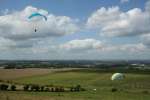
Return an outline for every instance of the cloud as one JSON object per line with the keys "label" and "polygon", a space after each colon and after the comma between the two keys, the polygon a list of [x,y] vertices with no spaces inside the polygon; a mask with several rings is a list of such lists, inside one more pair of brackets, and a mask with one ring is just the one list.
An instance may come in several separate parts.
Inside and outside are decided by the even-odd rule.
{"label": "cloud", "polygon": [[86,51],[94,49],[99,49],[103,47],[103,43],[102,45],[101,41],[94,39],[87,38],[89,39],[84,39],[80,40],[78,39],[72,40],[63,44],[62,43],[59,47],[62,49],[64,49],[68,51],[78,51],[76,52],[81,51]]}
{"label": "cloud", "polygon": [[[101,35],[110,37],[127,36],[131,36],[140,35],[142,39],[141,43],[130,44],[128,41],[128,44],[121,44],[115,43],[111,40],[113,44],[105,42],[105,43],[100,40],[92,38],[79,39],[75,39],[62,43],[63,39],[57,40],[57,37],[61,37],[78,32],[80,29],[76,19],[73,19],[67,16],[57,16],[53,14],[49,14],[46,10],[40,9],[30,6],[27,7],[21,11],[14,11],[4,10],[2,15],[0,15],[0,51],[5,51],[4,55],[14,55],[14,57],[17,55],[23,57],[28,57],[32,59],[32,57],[39,58],[42,56],[43,58],[47,57],[56,58],[60,58],[64,59],[66,57],[72,58],[89,57],[89,58],[95,55],[98,58],[99,55],[110,56],[114,55],[115,56],[121,53],[125,56],[128,54],[133,54],[137,55],[144,52],[147,54],[150,46],[150,17],[150,1],[148,1],[145,6],[145,9],[143,10],[139,8],[134,8],[130,10],[126,11],[121,11],[119,7],[113,7],[107,8],[103,7],[99,9],[91,15],[88,19],[86,23],[88,29],[93,29],[97,31]],[[47,16],[48,20],[46,21],[40,18],[39,19],[29,20],[28,17],[32,12],[39,12]],[[90,30],[85,30],[89,35]],[[35,28],[37,28],[37,32],[33,32]],[[67,40],[71,37],[65,37]],[[143,55],[143,57],[145,56],[147,55]],[[105,39],[107,38],[102,38]],[[72,39],[72,35],[71,38]]]}
{"label": "cloud", "polygon": [[0,50],[6,50],[12,47],[13,46],[17,45],[16,44],[15,42],[8,39],[7,39],[0,37]]}
{"label": "cloud", "polygon": [[8,39],[1,37],[0,38],[0,50],[7,50],[11,51],[12,50],[23,49],[27,48],[25,49],[31,48],[35,45],[37,44],[37,40],[33,40],[23,41],[16,41]]}
{"label": "cloud", "polygon": [[147,47],[142,43],[138,43],[136,44],[126,44],[118,45],[108,46],[104,48],[105,51],[109,51],[110,52],[114,51],[121,52],[134,53],[141,53],[145,51],[146,49],[147,51]]}
{"label": "cloud", "polygon": [[142,34],[141,39],[143,43],[144,44],[149,47],[150,47],[150,32],[149,34],[143,35]]}
{"label": "cloud", "polygon": [[89,38],[87,39],[77,40],[79,39],[69,41],[63,44],[61,44],[59,45],[59,49],[65,51],[69,51],[79,53],[83,51],[83,52],[87,52],[88,50],[88,52],[92,51],[96,52],[94,51],[99,52],[115,52],[113,51],[118,52],[122,52],[135,53],[139,52],[137,53],[145,51],[147,49],[146,45],[142,43],[132,44],[124,44],[118,45],[120,44],[111,45],[113,44],[104,43],[99,40],[94,39],[90,38]]}
{"label": "cloud", "polygon": [[30,59],[31,58],[36,56],[38,57],[42,56],[43,58],[46,57],[47,59],[48,55],[53,58],[53,56],[56,57],[64,59],[62,58],[68,58],[69,56],[69,60],[71,58],[78,58],[82,57],[84,59],[87,57],[97,57],[101,55],[106,56],[114,55],[115,56],[119,54],[127,54],[124,56],[128,55],[133,54],[133,55],[142,54],[148,51],[149,49],[146,44],[142,43],[128,44],[112,44],[100,41],[92,38],[78,39],[71,40],[64,43],[55,43],[51,42],[54,40],[40,40],[37,42],[32,41],[33,44],[29,44],[32,42],[30,41],[14,42],[8,39],[5,39],[1,38],[0,41],[0,51],[6,52],[10,53],[11,55],[15,54],[16,55],[23,57],[23,56],[28,55]]}
{"label": "cloud", "polygon": [[[70,17],[64,16],[56,16],[52,14],[48,14],[48,13],[46,10],[40,9],[30,6],[29,6],[24,9],[25,10],[20,11],[16,11],[6,15],[0,16],[0,36],[8,39],[17,41],[18,40],[24,40],[36,38],[54,37],[65,36],[63,35],[71,34],[77,32],[79,28],[77,26],[75,20],[71,19]],[[43,19],[39,19],[35,21],[29,21],[28,16],[32,14],[34,12],[39,12],[47,16],[48,20],[46,21],[41,20]],[[34,29],[37,28],[37,32],[35,34]]]}
{"label": "cloud", "polygon": [[144,11],[143,11],[139,8],[134,8],[125,12],[120,10],[121,9],[117,6],[115,7],[111,7],[107,9],[108,8],[103,7],[99,9],[91,15],[88,19],[86,24],[88,28],[93,29],[94,29],[98,30],[101,35],[110,37],[121,36],[133,36],[137,35],[146,34],[150,32],[150,27],[149,29],[150,23],[150,15],[148,9],[149,11],[149,6],[146,6],[146,10]]}
{"label": "cloud", "polygon": [[[31,6],[27,6],[24,10],[20,11],[14,11],[10,12],[9,10],[4,10],[2,14],[4,15],[0,15],[0,50],[11,50],[11,49],[15,50],[28,48],[31,49],[31,48],[35,51],[33,48],[38,48],[36,47],[32,47],[35,45],[39,45],[37,44],[39,41],[43,41],[46,39],[54,37],[59,37],[67,35],[72,34],[78,31],[79,29],[76,23],[76,18],[75,20],[70,18],[71,17],[63,16],[56,16],[52,14],[47,14],[49,13],[45,10],[36,8]],[[40,18],[33,20],[29,20],[28,17],[34,12],[38,12],[45,15],[49,19],[46,21],[42,21],[44,20]],[[34,32],[35,27],[37,30],[37,32]],[[47,42],[46,45],[48,45]]]}
{"label": "cloud", "polygon": [[49,53],[53,52],[57,53],[58,49],[59,49],[57,45],[58,44],[55,44],[54,40],[46,39],[44,40],[40,40],[34,44],[33,45],[30,49],[31,49],[33,53],[37,54],[42,53]]}

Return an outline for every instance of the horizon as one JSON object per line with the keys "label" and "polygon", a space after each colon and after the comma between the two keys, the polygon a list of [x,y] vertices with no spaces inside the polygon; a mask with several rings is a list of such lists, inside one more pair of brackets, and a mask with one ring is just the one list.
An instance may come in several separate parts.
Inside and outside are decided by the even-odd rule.
{"label": "horizon", "polygon": [[122,61],[126,62],[131,61],[150,61],[150,59],[129,59],[131,60],[127,59],[129,60],[123,59],[0,59],[0,61],[103,61],[101,62],[105,61],[103,62],[108,61],[108,62],[111,61],[109,62],[114,61]]}

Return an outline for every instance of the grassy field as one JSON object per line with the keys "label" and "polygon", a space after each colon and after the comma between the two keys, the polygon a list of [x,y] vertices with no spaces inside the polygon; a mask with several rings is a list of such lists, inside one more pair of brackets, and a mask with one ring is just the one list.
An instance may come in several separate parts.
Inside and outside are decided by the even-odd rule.
{"label": "grassy field", "polygon": [[[36,84],[50,85],[65,86],[74,86],[78,84],[79,84],[86,89],[86,91],[78,92],[60,92],[62,93],[56,92],[22,92],[24,91],[18,92],[19,91],[14,92],[10,91],[0,92],[0,100],[150,100],[150,74],[131,73],[127,73],[125,74],[126,78],[124,80],[120,81],[111,81],[110,78],[112,74],[111,72],[106,72],[87,70],[89,71],[81,70],[75,71],[71,70],[70,71],[66,71],[52,72],[40,75],[41,74],[31,76],[12,78],[14,82],[25,84],[31,83]],[[111,92],[112,88],[116,88],[119,90],[115,92]],[[96,91],[92,90],[96,88]]]}

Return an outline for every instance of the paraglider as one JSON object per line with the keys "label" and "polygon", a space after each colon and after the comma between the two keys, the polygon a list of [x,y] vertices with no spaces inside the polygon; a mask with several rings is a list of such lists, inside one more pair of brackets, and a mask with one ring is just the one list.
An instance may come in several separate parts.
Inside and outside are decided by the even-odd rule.
{"label": "paraglider", "polygon": [[36,13],[32,13],[28,18],[30,19],[34,17],[39,17],[40,16],[44,18],[45,20],[46,21],[47,21],[47,17],[44,15],[37,12]]}
{"label": "paraglider", "polygon": [[121,73],[114,73],[111,78],[111,80],[123,80],[125,77],[125,75]]}
{"label": "paraglider", "polygon": [[[44,15],[37,12],[33,13],[27,18],[29,19],[42,17],[45,21],[47,21],[47,17]],[[35,27],[34,31],[37,32],[37,29]]]}
{"label": "paraglider", "polygon": [[38,29],[35,29],[35,33],[37,30]]}

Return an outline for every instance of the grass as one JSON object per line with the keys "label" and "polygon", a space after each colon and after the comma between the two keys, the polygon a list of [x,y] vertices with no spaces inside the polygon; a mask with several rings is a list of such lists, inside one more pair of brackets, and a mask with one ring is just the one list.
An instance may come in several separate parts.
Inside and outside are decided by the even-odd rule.
{"label": "grass", "polygon": [[[0,97],[5,97],[2,99],[0,98],[0,100],[6,100],[7,100],[5,96],[3,95],[11,96],[9,97],[13,96],[14,99],[10,99],[13,100],[18,100],[20,99],[15,99],[16,96],[23,99],[20,100],[29,100],[25,98],[30,98],[30,100],[150,100],[150,74],[126,73],[126,77],[124,80],[120,81],[111,81],[110,78],[112,74],[113,73],[108,72],[92,71],[84,71],[82,70],[78,71],[66,71],[50,73],[49,74],[37,75],[19,78],[14,79],[13,81],[19,83],[27,84],[31,83],[36,84],[50,85],[69,86],[73,86],[79,84],[83,87],[88,91],[76,92],[65,92],[61,93],[47,92],[18,92],[0,92]],[[113,87],[118,89],[118,91],[114,92],[110,92]],[[96,91],[92,90],[96,88],[97,89]],[[148,94],[147,92],[143,91],[148,91]]]}

